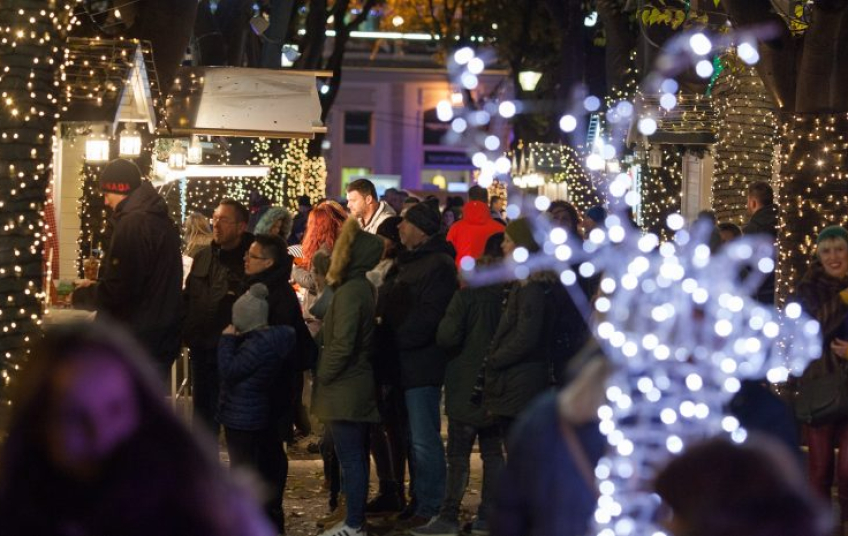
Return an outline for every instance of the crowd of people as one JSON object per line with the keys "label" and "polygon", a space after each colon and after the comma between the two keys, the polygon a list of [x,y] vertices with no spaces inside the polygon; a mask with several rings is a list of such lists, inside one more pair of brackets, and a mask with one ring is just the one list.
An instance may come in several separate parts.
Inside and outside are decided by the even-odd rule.
{"label": "crowd of people", "polygon": [[[347,207],[331,200],[300,199],[296,216],[283,207],[248,208],[233,199],[222,199],[211,216],[189,215],[181,237],[162,200],[131,162],[117,160],[106,166],[99,183],[113,214],[111,239],[100,280],[82,283],[76,302],[93,304],[101,321],[47,334],[21,381],[13,423],[0,460],[0,513],[10,534],[285,534],[283,494],[289,468],[284,444],[309,433],[317,420],[330,513],[320,521],[323,536],[360,536],[375,522],[417,536],[454,536],[465,530],[477,535],[580,535],[587,530],[597,497],[592,470],[606,445],[595,420],[609,363],[592,340],[587,321],[555,273],[542,271],[525,278],[482,286],[467,286],[461,275],[468,258],[478,267],[494,266],[522,247],[532,254],[542,249],[530,219],[506,220],[503,201],[477,185],[442,209],[437,198],[419,199],[392,188],[380,199],[372,182],[361,178],[347,185]],[[820,503],[792,471],[775,475],[769,453],[783,447],[713,442],[672,461],[657,480],[657,490],[670,512],[667,526],[673,535],[824,534],[828,527]],[[825,361],[840,367],[848,353],[848,230],[832,226],[819,235],[817,259],[798,287],[803,306],[823,324]],[[810,480],[827,497],[836,465],[843,516],[848,523],[848,426],[842,423],[805,427],[810,448]],[[193,435],[169,412],[156,385],[168,372],[183,345],[191,361]],[[776,206],[767,183],[754,183],[747,192],[752,222],[743,230],[716,224],[717,247],[743,232],[776,234]],[[558,199],[547,210],[549,221],[579,240],[607,218],[604,207],[593,207],[581,215],[572,204]],[[234,474],[245,468],[262,479],[264,517],[254,505],[243,481],[221,471],[209,440],[222,434]],[[459,517],[475,441],[483,463],[482,501],[468,528]],[[590,301],[600,281],[597,275],[580,279],[578,287]],[[368,500],[372,459],[379,479],[377,494]],[[764,282],[757,299],[773,300],[774,280]],[[127,328],[141,345],[125,340],[107,317]],[[443,398],[448,442],[442,440]],[[740,487],[736,470],[748,470]],[[57,516],[41,515],[52,506]]]}

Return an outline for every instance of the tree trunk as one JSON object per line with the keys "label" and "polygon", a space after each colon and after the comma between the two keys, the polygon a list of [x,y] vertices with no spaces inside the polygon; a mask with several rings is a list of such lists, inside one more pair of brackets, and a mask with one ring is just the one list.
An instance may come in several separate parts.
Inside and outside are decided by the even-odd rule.
{"label": "tree trunk", "polygon": [[651,232],[658,235],[661,240],[670,240],[673,235],[665,223],[669,215],[681,211],[682,187],[682,176],[681,155],[676,148],[669,146],[662,146],[662,167],[652,168],[643,163],[643,176],[641,189],[642,195],[642,231]]}
{"label": "tree trunk", "polygon": [[266,39],[262,45],[262,51],[261,68],[277,69],[281,68],[281,62],[282,48],[286,38],[286,34],[294,5],[294,0],[271,0],[270,21],[270,25],[264,35]]}
{"label": "tree trunk", "polygon": [[778,304],[782,304],[791,295],[813,257],[817,234],[826,226],[836,224],[845,225],[848,221],[848,189],[845,185],[848,180],[848,135],[848,113],[787,117],[783,124],[783,158],[778,193],[778,202],[781,212],[778,246],[779,259],[777,277]]}
{"label": "tree trunk", "polygon": [[622,3],[617,0],[597,0],[597,7],[598,16],[605,30],[606,38],[606,58],[605,56],[607,94],[612,95],[615,90],[624,90],[628,82],[628,70],[632,68],[633,63],[631,55],[636,46],[636,35],[630,23],[630,16],[624,12]]}
{"label": "tree trunk", "polygon": [[736,73],[726,68],[715,84],[713,95],[718,114],[717,142],[714,149],[716,164],[712,188],[712,205],[718,221],[741,225],[749,219],[746,210],[748,184],[757,181],[772,182],[773,172],[774,146],[777,140],[777,127],[774,104],[767,92],[759,76],[753,68],[745,68]]}
{"label": "tree trunk", "polygon": [[43,214],[52,161],[52,142],[58,109],[57,75],[61,59],[63,35],[69,11],[65,9],[65,2],[57,0],[4,0],[0,6],[0,28],[27,28],[19,37],[9,32],[0,44],[0,92],[5,96],[0,108],[0,207],[3,223],[0,229],[0,309],[0,406],[6,410],[7,387],[14,382],[16,372],[27,356],[29,343],[38,336],[41,316],[42,269],[44,241]]}
{"label": "tree trunk", "polygon": [[838,39],[843,26],[848,20],[848,3],[842,1],[840,7],[828,8],[823,2],[814,3],[810,26],[804,36],[804,43],[798,75],[798,85],[796,96],[795,111],[801,113],[824,113],[836,111],[834,104],[838,90],[845,93],[848,88],[835,86],[836,76],[835,61],[840,48],[844,48],[845,43],[840,43]]}

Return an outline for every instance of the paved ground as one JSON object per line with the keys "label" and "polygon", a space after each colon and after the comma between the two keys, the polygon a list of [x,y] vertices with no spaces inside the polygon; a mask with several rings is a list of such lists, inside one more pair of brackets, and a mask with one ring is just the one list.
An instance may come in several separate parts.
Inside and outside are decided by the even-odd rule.
{"label": "paved ground", "polygon": [[[319,455],[306,452],[305,448],[308,442],[314,438],[300,441],[290,452],[289,477],[284,503],[287,519],[287,536],[313,536],[322,532],[315,524],[316,520],[329,513],[328,502],[328,492],[322,489],[323,478],[322,463]],[[462,507],[463,522],[470,521],[480,502],[481,476],[481,461],[476,451],[471,460],[472,467],[470,481]],[[390,527],[385,525],[386,520],[376,519],[369,521],[369,534],[383,535],[391,533]],[[376,496],[377,480],[372,468],[370,482],[371,492],[370,497]]]}

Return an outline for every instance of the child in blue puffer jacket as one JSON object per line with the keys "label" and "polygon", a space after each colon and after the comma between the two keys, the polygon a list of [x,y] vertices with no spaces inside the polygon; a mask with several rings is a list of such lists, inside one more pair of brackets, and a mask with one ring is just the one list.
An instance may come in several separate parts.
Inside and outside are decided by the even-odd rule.
{"label": "child in blue puffer jacket", "polygon": [[294,330],[288,326],[268,326],[267,286],[256,283],[234,303],[232,314],[233,324],[225,329],[219,343],[218,362],[221,383],[218,416],[219,423],[224,427],[228,453],[233,467],[248,467],[257,471],[271,490],[265,509],[277,529],[284,534],[284,519],[282,505],[285,471],[282,446],[276,429],[270,402],[272,386],[284,363],[290,356],[295,343]]}

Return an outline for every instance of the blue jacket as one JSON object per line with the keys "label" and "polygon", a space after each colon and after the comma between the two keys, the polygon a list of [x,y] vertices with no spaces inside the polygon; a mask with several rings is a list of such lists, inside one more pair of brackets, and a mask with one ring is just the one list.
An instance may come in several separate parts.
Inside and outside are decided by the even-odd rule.
{"label": "blue jacket", "polygon": [[[560,431],[556,403],[556,393],[549,392],[537,398],[518,420],[512,429],[509,443],[507,464],[500,477],[495,505],[489,520],[492,536],[581,536],[586,534],[597,503],[594,494],[584,480]],[[599,430],[597,421],[575,427],[576,434],[591,464],[596,465],[604,451],[606,442]]]}
{"label": "blue jacket", "polygon": [[274,413],[270,403],[272,386],[285,361],[291,358],[291,351],[294,347],[295,337],[292,327],[280,325],[251,331],[243,335],[222,335],[218,348],[218,362],[221,385],[219,402],[218,421],[224,426],[238,430],[251,431],[266,429],[274,423]]}

